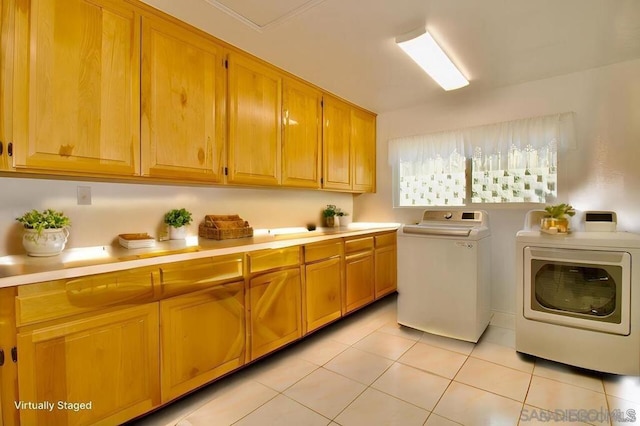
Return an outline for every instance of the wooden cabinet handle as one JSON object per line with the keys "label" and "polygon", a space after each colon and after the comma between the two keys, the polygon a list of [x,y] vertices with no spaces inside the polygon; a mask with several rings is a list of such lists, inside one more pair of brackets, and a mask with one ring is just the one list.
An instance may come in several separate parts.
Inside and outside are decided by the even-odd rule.
{"label": "wooden cabinet handle", "polygon": [[0,155],[4,154],[3,153],[3,143],[4,142],[0,141]]}
{"label": "wooden cabinet handle", "polygon": [[5,359],[4,350],[2,349],[0,349],[0,366],[3,366],[4,364]]}
{"label": "wooden cabinet handle", "polygon": [[13,362],[16,363],[17,363],[17,347],[13,347],[11,350],[11,357]]}
{"label": "wooden cabinet handle", "polygon": [[13,143],[11,142],[9,142],[7,148],[7,153],[9,157],[12,157],[13,155]]}

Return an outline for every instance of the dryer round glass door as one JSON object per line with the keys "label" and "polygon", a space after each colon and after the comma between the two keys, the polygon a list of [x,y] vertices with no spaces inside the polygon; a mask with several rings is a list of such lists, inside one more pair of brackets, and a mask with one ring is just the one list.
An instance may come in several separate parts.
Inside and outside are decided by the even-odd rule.
{"label": "dryer round glass door", "polygon": [[524,287],[524,314],[526,318],[557,324],[624,335],[628,335],[630,328],[630,255],[625,252],[578,250],[547,248],[525,247]]}

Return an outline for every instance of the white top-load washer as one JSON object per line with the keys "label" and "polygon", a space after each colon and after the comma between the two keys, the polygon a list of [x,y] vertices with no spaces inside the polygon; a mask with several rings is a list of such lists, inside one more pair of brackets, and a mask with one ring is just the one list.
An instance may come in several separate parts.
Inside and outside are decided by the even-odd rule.
{"label": "white top-load washer", "polygon": [[398,323],[421,331],[472,342],[477,342],[490,321],[490,235],[487,212],[481,211],[459,211],[425,210],[421,222],[402,226],[398,235]]}
{"label": "white top-load washer", "polygon": [[518,232],[516,239],[517,279],[516,330],[516,351],[593,370],[621,374],[640,375],[640,274],[635,266],[640,259],[640,235],[627,232],[616,232],[614,227],[595,226],[596,232],[575,231],[565,234],[549,235],[529,226],[525,220],[525,230]]}

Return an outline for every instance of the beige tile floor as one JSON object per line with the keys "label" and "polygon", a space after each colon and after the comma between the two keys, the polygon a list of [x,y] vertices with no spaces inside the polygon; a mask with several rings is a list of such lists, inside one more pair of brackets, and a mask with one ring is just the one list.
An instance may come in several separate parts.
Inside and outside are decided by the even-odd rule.
{"label": "beige tile floor", "polygon": [[[295,344],[135,422],[140,426],[283,425],[397,425],[401,426],[422,425],[562,425],[593,424],[630,425],[640,421],[640,378],[601,374],[518,354],[514,350],[515,335],[512,317],[496,315],[478,344],[463,342],[424,333],[396,325],[396,296],[391,296]],[[581,412],[591,415],[585,423],[578,416]],[[611,412],[619,416],[608,420],[602,416]]]}

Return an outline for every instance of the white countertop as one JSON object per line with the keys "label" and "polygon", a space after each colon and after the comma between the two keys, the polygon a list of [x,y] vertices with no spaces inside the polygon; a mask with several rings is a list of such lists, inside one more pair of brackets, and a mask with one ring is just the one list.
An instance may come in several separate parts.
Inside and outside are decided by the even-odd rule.
{"label": "white countertop", "polygon": [[67,249],[57,256],[47,257],[32,257],[25,255],[15,255],[0,257],[0,288],[34,283],[44,281],[76,277],[116,271],[165,263],[265,249],[274,249],[317,242],[334,238],[362,235],[374,232],[399,229],[400,223],[353,223],[349,227],[333,228],[319,228],[315,231],[279,234],[256,230],[252,238],[231,239],[218,241],[194,237],[181,240],[159,242],[152,248],[126,249],[118,245],[77,248]]}

